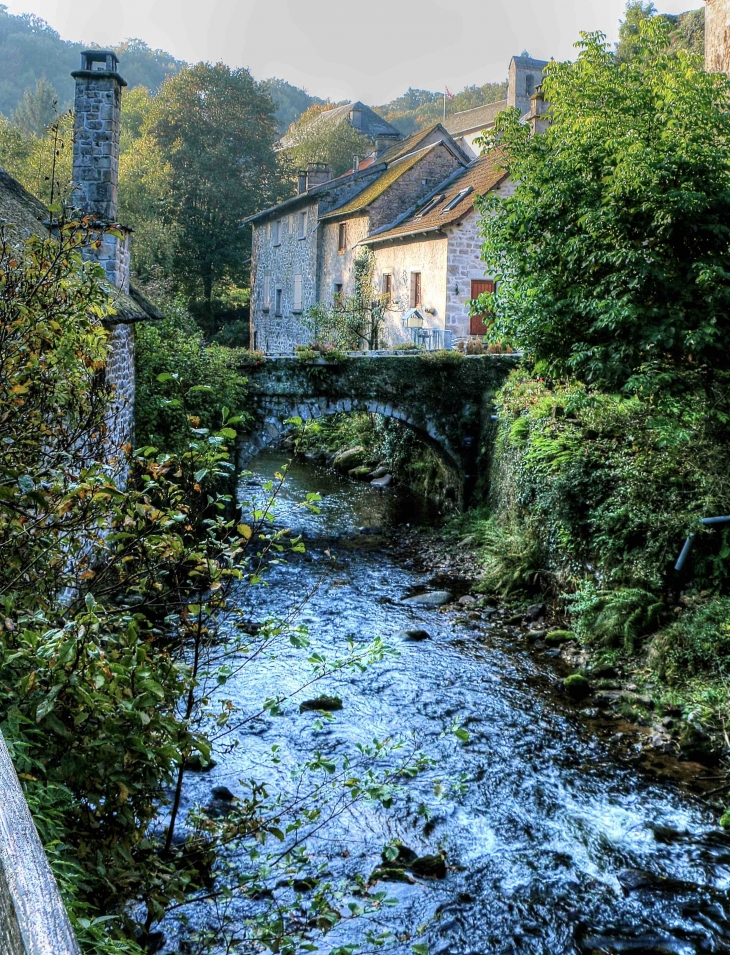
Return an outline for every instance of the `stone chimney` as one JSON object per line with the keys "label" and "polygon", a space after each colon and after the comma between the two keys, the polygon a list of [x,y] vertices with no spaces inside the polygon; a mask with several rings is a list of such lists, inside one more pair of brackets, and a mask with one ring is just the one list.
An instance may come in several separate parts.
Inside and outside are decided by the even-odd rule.
{"label": "stone chimney", "polygon": [[306,174],[306,188],[308,190],[315,186],[328,182],[331,178],[329,165],[325,163],[315,162],[310,162],[308,166]]}
{"label": "stone chimney", "polygon": [[307,170],[298,170],[298,194],[300,195],[307,191]]}
{"label": "stone chimney", "polygon": [[[89,50],[81,53],[81,69],[71,74],[76,81],[73,164],[73,203],[76,214],[92,219],[101,229],[116,224],[118,207],[119,148],[122,88],[127,85],[118,71],[118,59],[115,53],[109,51]],[[103,235],[101,249],[87,249],[87,257],[95,257],[104,267],[110,282],[127,291],[129,286],[129,230],[121,229],[122,238],[108,234]]]}
{"label": "stone chimney", "polygon": [[375,151],[376,157],[380,155],[400,140],[400,136],[392,134],[378,134],[375,139]]}
{"label": "stone chimney", "polygon": [[530,113],[527,117],[527,121],[530,126],[533,135],[544,133],[550,125],[551,121],[549,115],[549,105],[545,100],[542,86],[540,85],[536,89],[532,96],[530,101],[531,105]]}

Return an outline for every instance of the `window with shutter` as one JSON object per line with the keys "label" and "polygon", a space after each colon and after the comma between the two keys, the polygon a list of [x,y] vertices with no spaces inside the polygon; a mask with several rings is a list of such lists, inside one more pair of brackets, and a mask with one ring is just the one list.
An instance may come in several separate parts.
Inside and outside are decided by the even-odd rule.
{"label": "window with shutter", "polygon": [[294,276],[294,286],[293,307],[293,311],[297,312],[301,312],[302,308],[302,275],[300,274]]}
{"label": "window with shutter", "polygon": [[[491,323],[491,312],[486,312],[481,314],[474,314],[470,315],[470,335],[483,336],[487,334]],[[484,293],[493,293],[496,288],[496,282],[489,280],[471,280],[471,299],[474,300]]]}
{"label": "window with shutter", "polygon": [[411,272],[411,291],[410,304],[411,308],[416,308],[422,304],[422,295],[421,272]]}
{"label": "window with shutter", "polygon": [[387,304],[392,303],[392,274],[388,273],[384,273],[382,277],[382,293]]}
{"label": "window with shutter", "polygon": [[347,227],[346,223],[340,223],[338,229],[338,251],[342,252],[346,251],[347,247]]}

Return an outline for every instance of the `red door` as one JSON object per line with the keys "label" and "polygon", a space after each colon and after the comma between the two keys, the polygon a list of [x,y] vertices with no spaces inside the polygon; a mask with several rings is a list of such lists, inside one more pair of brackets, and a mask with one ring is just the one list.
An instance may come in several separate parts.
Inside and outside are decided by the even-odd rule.
{"label": "red door", "polygon": [[[491,319],[489,312],[481,314],[472,314],[470,317],[470,334],[474,336],[483,336],[487,334]],[[493,293],[496,287],[495,282],[490,280],[471,280],[471,299],[475,300],[482,294],[486,292]]]}

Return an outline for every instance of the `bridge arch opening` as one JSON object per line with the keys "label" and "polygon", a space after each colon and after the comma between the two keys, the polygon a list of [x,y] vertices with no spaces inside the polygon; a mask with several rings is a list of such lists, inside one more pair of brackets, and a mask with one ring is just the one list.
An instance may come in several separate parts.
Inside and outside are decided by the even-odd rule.
{"label": "bridge arch opening", "polygon": [[392,405],[383,405],[375,401],[347,398],[333,401],[324,400],[292,403],[283,408],[279,401],[267,408],[260,404],[258,422],[251,434],[246,436],[240,441],[238,451],[238,468],[244,471],[256,455],[265,449],[280,447],[296,428],[294,420],[300,420],[305,424],[339,416],[365,414],[377,416],[404,429],[434,454],[450,478],[445,484],[445,499],[455,508],[462,508],[464,493],[464,473],[459,450],[452,447],[445,437],[424,427],[421,423],[410,420],[406,412]]}

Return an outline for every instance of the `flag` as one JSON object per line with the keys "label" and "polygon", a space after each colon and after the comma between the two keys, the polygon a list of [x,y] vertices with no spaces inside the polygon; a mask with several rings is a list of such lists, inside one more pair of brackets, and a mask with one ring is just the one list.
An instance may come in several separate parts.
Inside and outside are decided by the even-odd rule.
{"label": "flag", "polygon": [[445,92],[446,96],[450,99],[454,99],[454,96],[450,91],[448,87],[446,85],[445,89]]}

